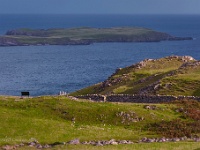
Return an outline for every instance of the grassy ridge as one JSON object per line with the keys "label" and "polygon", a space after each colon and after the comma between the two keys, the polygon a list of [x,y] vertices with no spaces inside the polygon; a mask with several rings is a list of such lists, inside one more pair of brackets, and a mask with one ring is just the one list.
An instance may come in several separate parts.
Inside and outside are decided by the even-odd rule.
{"label": "grassy ridge", "polygon": [[159,59],[154,60],[148,59],[140,62],[131,66],[119,69],[106,80],[93,86],[88,87],[72,93],[72,95],[97,94],[112,94],[110,93],[119,94],[144,94],[157,95],[155,94],[164,95],[172,95],[179,96],[177,95],[194,96],[200,96],[200,75],[199,77],[200,69],[200,65],[199,61],[197,61],[190,57],[174,56],[170,56],[172,57],[167,57]]}

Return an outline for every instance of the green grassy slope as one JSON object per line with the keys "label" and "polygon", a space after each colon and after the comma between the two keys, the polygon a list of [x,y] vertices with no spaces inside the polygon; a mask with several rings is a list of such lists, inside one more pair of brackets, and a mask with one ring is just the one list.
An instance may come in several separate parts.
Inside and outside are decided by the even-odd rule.
{"label": "green grassy slope", "polygon": [[193,58],[185,56],[170,56],[163,58],[154,60],[148,59],[140,62],[131,66],[125,68],[119,69],[112,75],[108,79],[103,82],[75,92],[71,94],[73,95],[96,94],[144,94],[157,95],[155,94],[166,95],[176,95],[174,96],[183,95],[187,96],[191,95],[196,96],[200,96],[200,65],[199,61],[195,61]]}
{"label": "green grassy slope", "polygon": [[[77,138],[81,141],[87,141],[108,140],[112,139],[119,140],[130,140],[136,142],[145,137],[153,138],[164,137],[196,137],[200,137],[200,102],[192,101],[183,101],[165,104],[144,104],[122,103],[99,103],[86,100],[73,100],[69,98],[60,96],[50,96],[20,99],[19,97],[10,97],[0,96],[0,146],[7,144],[12,145],[22,143],[27,143],[36,139],[42,144],[52,144],[56,142],[66,142]],[[188,141],[160,143],[143,143],[127,145],[109,145],[101,147],[90,145],[58,145],[52,149],[114,149],[133,149],[166,150],[170,149],[174,150],[191,149],[197,150],[200,146],[199,142],[195,143],[190,138]],[[22,150],[31,149],[36,149],[33,147],[25,146],[18,148]],[[146,109],[146,105],[151,106],[155,109]]]}
{"label": "green grassy slope", "polygon": [[156,104],[157,110],[149,110],[144,108],[144,104],[133,104],[111,103],[98,103],[81,100],[77,101],[64,97],[44,97],[25,99],[20,99],[16,97],[2,97],[0,99],[0,145],[8,144],[12,144],[30,141],[32,139],[36,139],[41,143],[53,143],[58,141],[61,142],[67,141],[78,138],[82,141],[87,140],[99,140],[120,139],[133,140],[137,141],[143,137],[158,137],[162,136],[145,128],[149,124],[159,122],[163,120],[170,121],[177,118],[181,118],[182,114],[178,112],[174,111],[175,105],[173,104]]}

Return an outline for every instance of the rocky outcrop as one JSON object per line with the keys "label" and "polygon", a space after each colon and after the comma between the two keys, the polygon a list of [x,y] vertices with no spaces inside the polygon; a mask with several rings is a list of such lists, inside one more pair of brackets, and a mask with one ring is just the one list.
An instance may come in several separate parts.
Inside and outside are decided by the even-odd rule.
{"label": "rocky outcrop", "polygon": [[0,46],[21,46],[21,43],[14,39],[15,38],[4,37],[0,37]]}
{"label": "rocky outcrop", "polygon": [[193,62],[189,62],[185,63],[182,65],[181,65],[179,69],[190,68],[195,68],[199,66],[200,66],[200,61],[195,61]]}

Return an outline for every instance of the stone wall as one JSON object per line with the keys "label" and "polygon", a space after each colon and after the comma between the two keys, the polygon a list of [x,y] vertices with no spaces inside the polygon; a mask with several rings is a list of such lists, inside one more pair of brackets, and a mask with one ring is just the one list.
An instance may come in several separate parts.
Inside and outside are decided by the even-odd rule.
{"label": "stone wall", "polygon": [[97,94],[86,94],[88,95],[83,95],[75,96],[76,98],[85,99],[96,101],[106,101],[106,96]]}
{"label": "stone wall", "polygon": [[76,96],[76,98],[87,99],[95,101],[118,102],[122,102],[139,103],[157,103],[170,102],[176,100],[185,100],[183,99],[191,100],[195,100],[200,101],[200,97],[190,96],[176,96],[158,95],[139,95],[121,94],[115,94],[107,96],[103,95],[93,94],[87,94],[89,95],[84,95]]}
{"label": "stone wall", "polygon": [[169,102],[177,99],[175,98],[177,97],[169,96],[156,96],[140,95],[112,95],[108,96],[106,100],[109,102],[126,102],[141,103],[156,103]]}

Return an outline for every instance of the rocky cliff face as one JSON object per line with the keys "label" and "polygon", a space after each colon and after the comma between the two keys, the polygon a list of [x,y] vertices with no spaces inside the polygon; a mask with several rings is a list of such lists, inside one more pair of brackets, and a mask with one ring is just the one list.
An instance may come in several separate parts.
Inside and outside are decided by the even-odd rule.
{"label": "rocky cliff face", "polygon": [[18,41],[12,38],[4,37],[0,37],[0,46],[16,46],[21,45]]}

